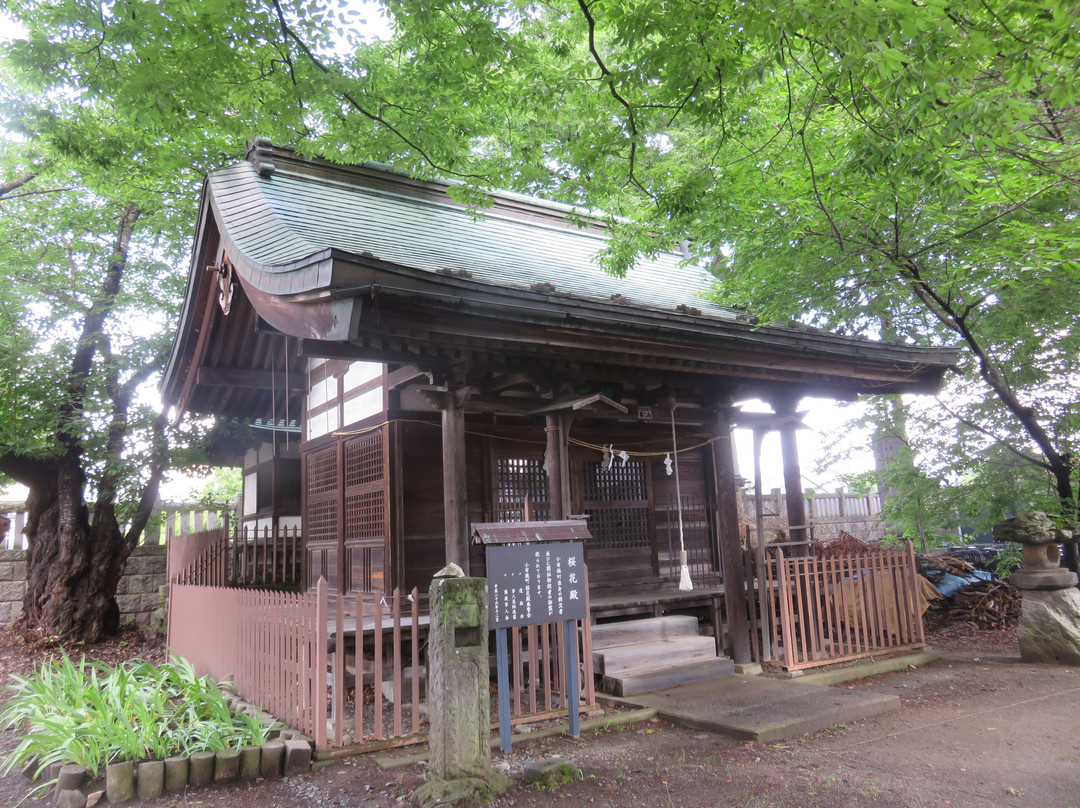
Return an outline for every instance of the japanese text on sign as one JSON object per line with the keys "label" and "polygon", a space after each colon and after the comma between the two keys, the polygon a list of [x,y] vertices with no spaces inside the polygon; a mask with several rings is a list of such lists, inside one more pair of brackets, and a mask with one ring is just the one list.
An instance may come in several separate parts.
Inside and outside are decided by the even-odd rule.
{"label": "japanese text on sign", "polygon": [[586,618],[584,562],[582,542],[561,542],[548,544],[509,545],[489,546],[487,550],[487,569],[489,584],[491,628],[501,628]]}

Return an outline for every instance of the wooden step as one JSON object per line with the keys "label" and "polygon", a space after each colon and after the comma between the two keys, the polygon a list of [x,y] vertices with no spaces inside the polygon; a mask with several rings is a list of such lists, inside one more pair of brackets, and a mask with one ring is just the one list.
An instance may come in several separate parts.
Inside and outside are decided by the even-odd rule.
{"label": "wooden step", "polygon": [[592,646],[594,651],[602,650],[606,648],[641,643],[650,643],[668,639],[698,636],[698,619],[691,615],[669,615],[662,617],[597,624],[591,627]]}
{"label": "wooden step", "polygon": [[658,690],[662,690],[711,679],[731,676],[734,672],[734,664],[728,657],[714,657],[647,669],[641,669],[613,675],[604,675],[602,682],[602,691],[616,696],[625,697]]}
{"label": "wooden step", "polygon": [[679,664],[716,656],[715,640],[711,637],[694,635],[677,637],[653,642],[610,647],[594,653],[594,671],[599,674],[614,674],[627,672],[637,669],[648,669],[667,664]]}

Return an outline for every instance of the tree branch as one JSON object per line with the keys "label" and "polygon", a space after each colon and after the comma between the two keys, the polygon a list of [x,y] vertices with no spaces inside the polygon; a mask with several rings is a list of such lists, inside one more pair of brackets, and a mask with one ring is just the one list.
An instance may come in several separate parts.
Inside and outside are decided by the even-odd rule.
{"label": "tree branch", "polygon": [[[437,162],[427,151],[379,114],[369,111],[348,91],[340,90],[339,95],[357,112],[368,119],[385,127],[404,144],[417,152],[425,162],[437,171],[460,178],[484,180],[488,178],[483,175],[459,172]],[[273,0],[273,4],[284,34],[295,43],[312,65],[325,75],[330,76],[334,75],[330,68],[322,62],[299,36],[287,23],[279,0]]]}
{"label": "tree branch", "polygon": [[805,129],[810,120],[809,110],[803,126],[799,132],[800,140],[805,158],[809,167],[815,199],[819,208],[829,221],[830,227],[841,251],[844,250],[845,241],[829,209],[825,204],[821,195],[813,162],[806,142]]}
{"label": "tree branch", "polygon": [[145,527],[157,502],[161,483],[167,464],[168,444],[165,435],[165,428],[168,422],[167,408],[157,416],[152,427],[151,444],[151,456],[149,464],[150,473],[133,516],[128,530],[124,537],[125,544],[133,546]]}
{"label": "tree branch", "polygon": [[105,273],[97,296],[85,315],[69,368],[61,405],[59,409],[59,425],[57,436],[63,455],[73,462],[82,455],[81,436],[75,428],[76,419],[83,411],[87,387],[99,338],[119,293],[124,272],[126,268],[130,242],[135,226],[143,211],[135,205],[129,205],[121,215],[112,257]]}
{"label": "tree branch", "polygon": [[22,192],[20,193],[11,193],[9,196],[4,193],[0,193],[0,201],[8,201],[14,199],[22,198],[39,195],[67,192],[75,189],[70,186],[62,186],[53,188]]}
{"label": "tree branch", "polygon": [[596,47],[595,34],[596,23],[589,7],[585,0],[578,0],[578,4],[586,20],[588,35],[588,47],[594,61],[599,68],[611,95],[627,111],[627,123],[630,129],[630,153],[628,159],[628,176],[631,183],[649,197],[654,198],[652,193],[636,178],[636,162],[637,144],[639,133],[633,106],[618,91],[615,85],[615,76],[607,67]]}
{"label": "tree branch", "polygon": [[1052,466],[1036,457],[1013,446],[1007,441],[976,422],[962,416],[953,410],[939,397],[935,396],[938,406],[960,423],[992,439],[1014,455],[1034,465],[1047,471],[1053,471]]}
{"label": "tree branch", "polygon": [[0,183],[0,198],[1,198],[29,183],[39,175],[39,172],[27,172],[5,183]]}
{"label": "tree branch", "polygon": [[915,251],[907,254],[908,258],[916,258],[925,253],[934,251],[943,245],[964,239],[1007,217],[1047,191],[1060,185],[1059,181],[1044,187],[1025,198],[1015,202],[999,213],[963,231],[953,233],[942,239],[926,245]]}

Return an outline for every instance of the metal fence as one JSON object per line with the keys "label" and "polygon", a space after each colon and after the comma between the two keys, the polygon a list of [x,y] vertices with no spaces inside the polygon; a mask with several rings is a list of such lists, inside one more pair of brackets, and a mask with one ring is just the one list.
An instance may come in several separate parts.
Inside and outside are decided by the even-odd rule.
{"label": "metal fence", "polygon": [[227,526],[218,529],[179,535],[171,539],[168,545],[168,559],[169,581],[210,586],[235,586],[297,589],[301,581],[302,538],[300,529],[293,527],[263,527],[243,526],[231,534]]}

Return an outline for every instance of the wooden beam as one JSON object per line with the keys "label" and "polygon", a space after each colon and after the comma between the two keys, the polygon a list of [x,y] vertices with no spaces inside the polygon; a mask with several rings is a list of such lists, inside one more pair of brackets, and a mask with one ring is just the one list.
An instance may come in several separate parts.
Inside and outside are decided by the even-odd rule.
{"label": "wooden beam", "polygon": [[745,428],[762,429],[768,431],[777,430],[790,423],[796,429],[810,429],[802,421],[808,411],[801,411],[782,415],[774,413],[738,412],[733,415],[732,426]]}
{"label": "wooden beam", "polygon": [[601,394],[593,394],[586,396],[576,397],[552,402],[536,408],[533,412],[537,414],[560,411],[577,411],[592,408],[594,404],[599,404],[624,414],[628,413],[627,407]]}
{"label": "wooden beam", "polygon": [[393,390],[418,378],[425,377],[431,384],[431,374],[418,368],[414,365],[408,365],[389,373],[387,377],[387,389]]}
{"label": "wooden beam", "polygon": [[[250,388],[265,390],[279,389],[283,393],[286,375],[283,371],[275,373],[271,371],[234,368],[204,367],[197,368],[196,385],[213,387]],[[289,393],[305,393],[306,389],[304,376],[292,373],[289,376]]]}
{"label": "wooden beam", "polygon": [[568,509],[563,495],[564,461],[563,433],[560,414],[547,414],[546,419],[546,440],[545,459],[548,476],[549,519],[556,520],[565,520]]}
{"label": "wooden beam", "polygon": [[527,374],[520,372],[515,372],[511,373],[503,373],[499,374],[488,383],[484,385],[484,392],[488,394],[497,395],[514,388],[524,386],[533,387],[533,383]]}
{"label": "wooden beam", "polygon": [[725,604],[731,639],[733,660],[737,664],[749,663],[751,659],[747,598],[743,572],[743,558],[737,502],[736,477],[729,411],[721,407],[713,424],[713,443],[714,477],[716,488],[717,526],[723,574]]}

